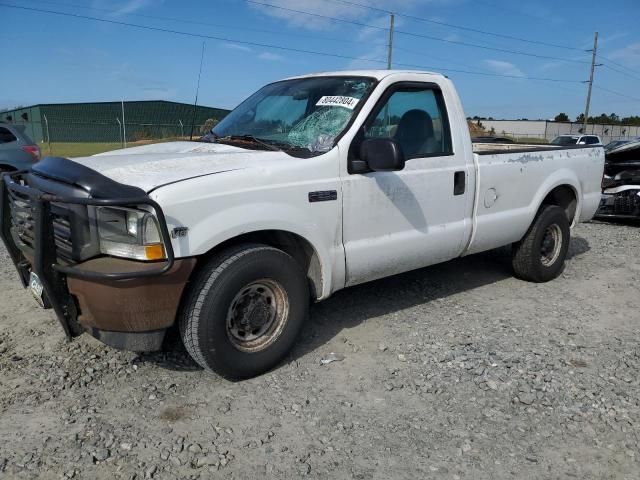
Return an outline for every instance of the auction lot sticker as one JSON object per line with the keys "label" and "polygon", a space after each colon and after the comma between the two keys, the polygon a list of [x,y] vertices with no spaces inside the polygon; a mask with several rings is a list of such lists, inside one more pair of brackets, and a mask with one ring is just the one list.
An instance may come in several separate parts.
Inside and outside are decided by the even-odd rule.
{"label": "auction lot sticker", "polygon": [[316,104],[316,106],[337,106],[347,108],[351,110],[355,108],[359,101],[359,99],[353,97],[343,96],[322,96]]}

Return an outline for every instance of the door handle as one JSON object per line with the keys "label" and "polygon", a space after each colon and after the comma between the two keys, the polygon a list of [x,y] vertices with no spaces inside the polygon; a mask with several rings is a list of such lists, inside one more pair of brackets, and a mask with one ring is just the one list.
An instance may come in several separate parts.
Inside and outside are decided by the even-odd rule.
{"label": "door handle", "polygon": [[454,190],[453,192],[454,196],[461,195],[465,193],[466,187],[466,175],[465,171],[456,171],[454,174]]}

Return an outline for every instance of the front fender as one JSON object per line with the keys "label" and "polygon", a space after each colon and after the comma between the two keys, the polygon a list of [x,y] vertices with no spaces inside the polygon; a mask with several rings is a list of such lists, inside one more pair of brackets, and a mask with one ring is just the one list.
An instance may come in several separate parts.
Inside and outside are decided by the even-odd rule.
{"label": "front fender", "polygon": [[[341,195],[336,184],[332,188],[338,191],[337,200],[331,201],[310,203],[308,199],[309,186],[304,184],[298,185],[288,185],[284,188],[262,188],[202,196],[193,193],[195,188],[190,182],[182,182],[154,191],[152,196],[162,206],[170,233],[174,228],[187,227],[187,234],[171,240],[176,258],[192,257],[205,254],[222,243],[244,234],[268,230],[277,230],[291,233],[303,238],[313,247],[319,261],[322,279],[322,298],[329,296],[331,292],[344,286],[344,251],[342,246]],[[313,185],[312,190],[331,189],[328,185]]]}

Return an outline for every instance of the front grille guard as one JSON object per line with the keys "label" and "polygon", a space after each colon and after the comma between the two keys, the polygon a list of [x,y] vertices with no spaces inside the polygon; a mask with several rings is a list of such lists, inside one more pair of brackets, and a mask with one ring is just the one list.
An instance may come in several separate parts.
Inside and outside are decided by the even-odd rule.
{"label": "front grille guard", "polygon": [[[90,280],[124,280],[162,275],[173,267],[175,259],[167,224],[161,207],[148,196],[118,199],[77,198],[52,195],[19,183],[15,180],[28,171],[20,171],[0,174],[0,235],[20,276],[23,286],[27,287],[31,270],[38,276],[43,285],[47,303],[53,308],[68,338],[81,333],[76,322],[77,312],[74,300],[68,292],[63,274]],[[58,265],[51,212],[51,203],[99,206],[124,206],[147,205],[154,209],[158,221],[167,259],[161,263],[159,268],[127,272],[100,272],[87,270],[71,266]],[[20,249],[14,242],[11,233],[11,215],[8,194],[9,190],[30,197],[34,215],[34,246],[33,263],[29,262]]]}

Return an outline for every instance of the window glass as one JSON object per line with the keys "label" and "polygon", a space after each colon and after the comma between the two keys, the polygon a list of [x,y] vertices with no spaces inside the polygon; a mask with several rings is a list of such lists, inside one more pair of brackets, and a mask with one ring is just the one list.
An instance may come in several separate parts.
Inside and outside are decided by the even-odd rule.
{"label": "window glass", "polygon": [[9,143],[17,141],[17,139],[8,129],[0,127],[0,144]]}
{"label": "window glass", "polygon": [[[254,122],[258,125],[264,124],[262,129],[268,133],[273,124],[277,124],[277,127],[282,131],[290,130],[291,126],[304,117],[308,102],[308,99],[297,99],[292,96],[270,96],[261,101],[256,107]],[[259,126],[255,126],[257,130],[261,130]]]}
{"label": "window glass", "polygon": [[590,137],[586,137],[586,143],[589,144],[595,144],[599,143],[598,138],[593,136],[588,136]]}
{"label": "window glass", "polygon": [[343,132],[357,111],[356,109],[375,85],[375,80],[367,77],[324,77],[320,76],[282,81],[264,87],[236,108],[219,123],[212,131],[212,135],[219,139],[236,136],[253,136],[265,143],[277,144],[278,148],[305,149],[314,154],[320,154],[333,148],[337,137]]}
{"label": "window glass", "polygon": [[407,158],[424,156],[445,155],[452,153],[451,141],[443,99],[440,92],[432,89],[411,87],[396,90],[379,109],[374,118],[365,128],[365,138],[393,138],[400,144]]}
{"label": "window glass", "polygon": [[551,143],[551,144],[558,145],[575,145],[579,141],[579,137],[575,136],[571,136],[563,135],[564,136],[559,136],[554,139]]}

